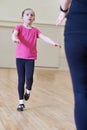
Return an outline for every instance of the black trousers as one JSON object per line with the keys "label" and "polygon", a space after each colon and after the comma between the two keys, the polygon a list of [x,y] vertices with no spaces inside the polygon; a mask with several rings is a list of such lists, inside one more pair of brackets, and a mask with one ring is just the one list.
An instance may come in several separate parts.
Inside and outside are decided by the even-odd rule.
{"label": "black trousers", "polygon": [[69,67],[72,80],[73,88],[75,103],[75,111],[74,109],[75,117],[75,121],[77,129],[78,130],[87,130],[87,34],[80,35],[78,34],[70,34],[72,35],[68,34],[70,35],[65,35],[65,50],[66,56],[68,63]]}
{"label": "black trousers", "polygon": [[17,58],[16,60],[16,64],[18,76],[18,89],[19,99],[23,99],[24,93],[24,87],[26,81],[26,89],[31,90],[32,88],[33,80],[34,66],[34,60],[30,60],[22,59]]}

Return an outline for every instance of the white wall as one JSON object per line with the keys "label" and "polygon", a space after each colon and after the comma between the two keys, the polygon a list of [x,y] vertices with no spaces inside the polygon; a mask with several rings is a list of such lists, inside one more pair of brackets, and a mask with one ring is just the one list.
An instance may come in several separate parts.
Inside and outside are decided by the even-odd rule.
{"label": "white wall", "polygon": [[0,36],[1,34],[0,39],[0,67],[4,67],[13,68],[15,67],[15,55],[14,57],[15,53],[14,55],[15,49],[15,45],[12,44],[11,36],[12,32],[12,28],[10,27],[0,27]]}
{"label": "white wall", "polygon": [[55,21],[57,17],[59,9],[58,10],[60,1],[58,0],[49,0],[51,1],[43,0],[20,0],[22,1],[18,0],[6,0],[8,1],[4,0],[0,0],[0,19],[3,20],[19,21],[20,21],[21,16],[21,12],[26,8],[31,8],[35,11],[36,15],[36,23],[48,23],[55,24]]}

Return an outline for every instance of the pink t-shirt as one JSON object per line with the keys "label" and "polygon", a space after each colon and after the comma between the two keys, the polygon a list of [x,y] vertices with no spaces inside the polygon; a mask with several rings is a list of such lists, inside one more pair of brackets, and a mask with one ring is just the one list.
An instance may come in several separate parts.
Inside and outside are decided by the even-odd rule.
{"label": "pink t-shirt", "polygon": [[36,42],[37,44],[37,37],[38,39],[40,32],[41,34],[40,30],[34,27],[33,27],[30,29],[27,28],[22,25],[17,25],[19,26],[16,26],[14,30],[17,30],[18,32],[18,38],[20,39],[20,43],[17,43],[16,46],[16,58],[29,59],[35,59],[33,60],[37,59],[37,47]]}

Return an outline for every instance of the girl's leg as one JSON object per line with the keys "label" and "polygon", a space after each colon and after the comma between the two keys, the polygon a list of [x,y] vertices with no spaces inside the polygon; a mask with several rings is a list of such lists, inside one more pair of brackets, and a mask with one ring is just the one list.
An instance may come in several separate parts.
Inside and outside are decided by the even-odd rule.
{"label": "girl's leg", "polygon": [[24,89],[25,77],[25,61],[22,59],[16,59],[16,64],[18,76],[18,90],[19,96],[19,100],[23,100],[24,93]]}
{"label": "girl's leg", "polygon": [[33,80],[34,66],[34,60],[27,60],[25,65],[25,69],[26,81],[26,92],[24,96],[25,100],[28,100],[30,96],[30,92],[32,88]]}
{"label": "girl's leg", "polygon": [[33,82],[33,78],[34,70],[34,60],[27,60],[25,65],[25,69],[26,81],[26,90],[27,88],[30,92],[31,91]]}
{"label": "girl's leg", "polygon": [[85,36],[82,36],[80,36],[80,38],[81,39],[81,38],[82,37],[82,39],[83,40],[81,40],[79,40],[79,35],[74,35],[76,36],[70,35],[72,36],[66,36],[65,39],[65,49],[66,55],[68,62],[70,70],[73,86],[74,95],[75,101],[75,119],[77,130],[87,130],[87,43],[84,42],[87,41],[86,39],[85,41]]}

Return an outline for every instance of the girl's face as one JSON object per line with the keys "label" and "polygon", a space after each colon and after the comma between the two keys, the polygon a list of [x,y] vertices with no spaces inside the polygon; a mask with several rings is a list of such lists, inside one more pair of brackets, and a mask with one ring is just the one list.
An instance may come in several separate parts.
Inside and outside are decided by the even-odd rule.
{"label": "girl's face", "polygon": [[23,15],[22,18],[24,22],[25,23],[31,25],[32,23],[35,19],[35,14],[33,10],[26,10]]}

